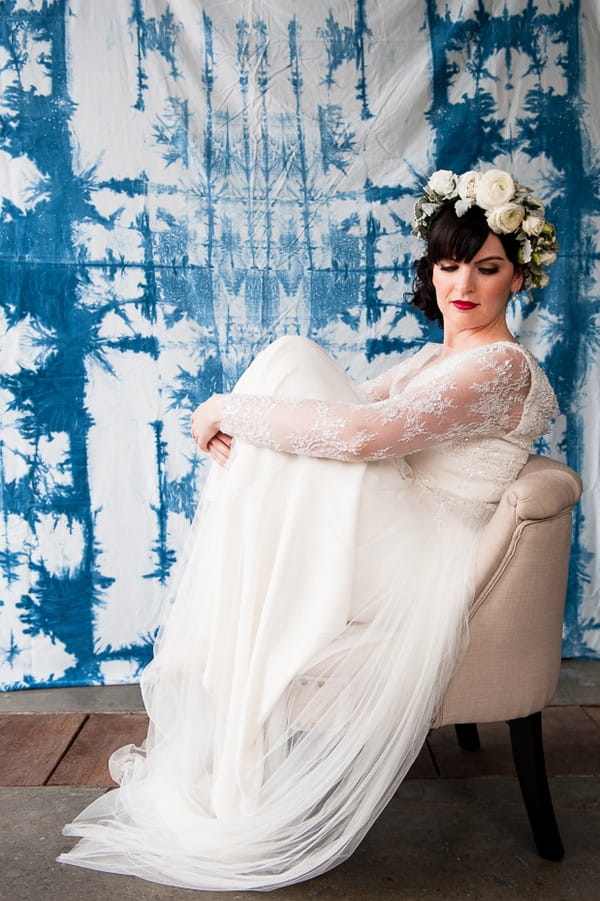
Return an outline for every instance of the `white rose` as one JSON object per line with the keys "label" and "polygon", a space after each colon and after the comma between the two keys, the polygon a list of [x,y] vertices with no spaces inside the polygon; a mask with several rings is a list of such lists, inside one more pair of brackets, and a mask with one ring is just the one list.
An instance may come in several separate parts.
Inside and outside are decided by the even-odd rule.
{"label": "white rose", "polygon": [[493,232],[507,234],[515,232],[523,221],[524,211],[522,206],[512,203],[507,203],[503,205],[494,207],[487,215],[487,221],[490,228]]}
{"label": "white rose", "polygon": [[522,227],[524,232],[528,235],[533,235],[537,236],[541,233],[544,226],[544,219],[534,215],[529,215],[523,220]]}
{"label": "white rose", "polygon": [[475,199],[477,185],[481,174],[474,170],[470,170],[459,176],[457,183],[457,192],[462,201],[469,201],[473,202]]}
{"label": "white rose", "polygon": [[539,288],[543,288],[547,286],[549,282],[549,275],[545,272],[540,272],[536,274],[536,286]]}
{"label": "white rose", "polygon": [[501,170],[493,169],[482,174],[476,187],[476,204],[485,210],[493,209],[494,207],[506,204],[514,197],[515,191],[515,184],[510,174]]}
{"label": "white rose", "polygon": [[539,251],[536,255],[540,265],[547,265],[552,263],[557,259],[557,254],[553,251]]}
{"label": "white rose", "polygon": [[462,200],[457,200],[454,206],[456,216],[461,217],[472,207],[473,203],[472,201]]}
{"label": "white rose", "polygon": [[449,199],[455,194],[456,182],[456,176],[449,170],[438,170],[431,175],[428,182],[428,186],[432,191],[443,199]]}

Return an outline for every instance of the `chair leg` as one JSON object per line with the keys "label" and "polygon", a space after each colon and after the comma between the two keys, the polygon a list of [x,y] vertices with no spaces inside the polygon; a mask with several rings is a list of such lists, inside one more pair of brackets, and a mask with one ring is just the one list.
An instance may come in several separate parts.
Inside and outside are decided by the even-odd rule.
{"label": "chair leg", "polygon": [[459,745],[463,749],[469,751],[476,751],[480,750],[480,743],[477,725],[474,723],[468,723],[466,724],[456,724],[455,729]]}
{"label": "chair leg", "polygon": [[537,849],[542,858],[558,862],[564,855],[564,850],[556,821],[549,789],[543,748],[541,712],[537,712],[526,717],[513,719],[508,722],[515,766]]}

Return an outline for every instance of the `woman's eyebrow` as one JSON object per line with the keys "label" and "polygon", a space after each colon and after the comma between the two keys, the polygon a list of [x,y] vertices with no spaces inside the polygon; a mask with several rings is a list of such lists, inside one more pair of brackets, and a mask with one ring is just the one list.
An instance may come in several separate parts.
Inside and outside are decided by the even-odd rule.
{"label": "woman's eyebrow", "polygon": [[488,257],[474,260],[473,263],[477,264],[494,260],[498,260],[501,261],[505,259],[504,257],[498,256],[490,256]]}

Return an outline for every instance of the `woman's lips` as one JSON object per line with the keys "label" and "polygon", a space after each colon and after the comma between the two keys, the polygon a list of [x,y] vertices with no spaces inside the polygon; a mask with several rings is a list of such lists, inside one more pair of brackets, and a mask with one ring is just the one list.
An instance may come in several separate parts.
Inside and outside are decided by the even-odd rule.
{"label": "woman's lips", "polygon": [[452,305],[461,310],[470,310],[477,306],[477,304],[471,302],[460,300],[455,300],[457,301],[452,301]]}

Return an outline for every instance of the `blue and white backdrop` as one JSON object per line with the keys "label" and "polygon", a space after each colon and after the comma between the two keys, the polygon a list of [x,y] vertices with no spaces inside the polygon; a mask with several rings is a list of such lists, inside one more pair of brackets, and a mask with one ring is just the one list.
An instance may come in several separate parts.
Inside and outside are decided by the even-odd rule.
{"label": "blue and white backdrop", "polygon": [[595,657],[600,652],[600,580],[598,575],[600,271],[599,128],[600,32],[597,0],[206,0],[0,0],[0,211],[1,374],[0,678],[3,688],[133,681],[150,658],[156,616],[201,489],[202,465],[188,434],[189,411],[211,392],[229,389],[259,348],[281,333],[307,333],[331,351],[356,378],[374,374],[440,334],[414,314],[404,298],[418,244],[410,235],[411,201],[428,173],[438,166],[461,170],[476,164],[507,166],[546,200],[563,249],[548,289],[511,307],[512,326],[543,363],[559,396],[562,414],[541,450],[566,461],[582,474],[587,488],[577,514],[565,630],[565,655]]}

